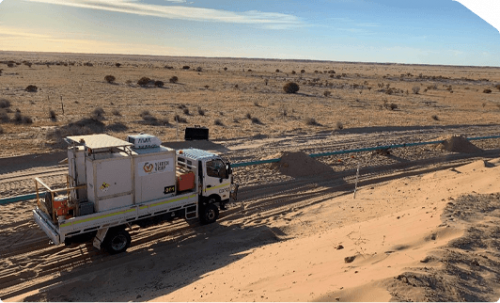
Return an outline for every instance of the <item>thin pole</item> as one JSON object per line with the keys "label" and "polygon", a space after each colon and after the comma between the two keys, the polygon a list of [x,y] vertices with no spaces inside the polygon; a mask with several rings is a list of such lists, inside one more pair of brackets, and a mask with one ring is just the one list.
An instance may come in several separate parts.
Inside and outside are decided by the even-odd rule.
{"label": "thin pole", "polygon": [[360,163],[358,162],[356,174],[355,186],[353,198],[354,199],[356,198],[357,186],[359,178],[359,175]]}

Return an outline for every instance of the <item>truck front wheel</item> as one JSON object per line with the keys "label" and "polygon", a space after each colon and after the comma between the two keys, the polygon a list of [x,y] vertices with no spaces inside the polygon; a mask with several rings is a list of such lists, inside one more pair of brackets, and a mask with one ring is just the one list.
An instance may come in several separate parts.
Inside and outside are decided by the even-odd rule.
{"label": "truck front wheel", "polygon": [[200,220],[202,224],[209,224],[213,223],[217,220],[219,216],[219,212],[218,207],[214,204],[210,203],[205,206],[204,207],[201,213]]}
{"label": "truck front wheel", "polygon": [[117,254],[126,251],[129,246],[131,242],[131,238],[129,234],[126,230],[122,229],[116,229],[114,230],[109,230],[104,244],[104,248],[111,254]]}

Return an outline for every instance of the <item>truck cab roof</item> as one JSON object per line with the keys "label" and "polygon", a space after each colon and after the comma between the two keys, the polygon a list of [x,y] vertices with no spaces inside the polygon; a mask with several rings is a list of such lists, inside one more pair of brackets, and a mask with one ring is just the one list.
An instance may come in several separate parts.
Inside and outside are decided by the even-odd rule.
{"label": "truck cab roof", "polygon": [[204,150],[193,148],[189,148],[187,149],[177,150],[177,155],[186,157],[196,161],[203,160],[208,160],[216,158],[219,159],[220,157],[216,154]]}

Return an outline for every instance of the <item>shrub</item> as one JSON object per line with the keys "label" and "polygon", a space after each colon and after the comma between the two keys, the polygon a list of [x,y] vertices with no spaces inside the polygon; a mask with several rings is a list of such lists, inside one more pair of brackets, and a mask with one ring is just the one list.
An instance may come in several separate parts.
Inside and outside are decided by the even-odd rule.
{"label": "shrub", "polygon": [[284,92],[287,93],[295,93],[299,91],[299,85],[293,82],[287,82],[283,87]]}
{"label": "shrub", "polygon": [[56,122],[57,120],[57,116],[54,110],[49,110],[49,117],[51,121]]}
{"label": "shrub", "polygon": [[190,113],[188,108],[187,107],[183,109],[183,113],[186,115],[189,115]]}
{"label": "shrub", "polygon": [[248,119],[252,119],[252,117],[250,113],[248,113],[244,116]]}
{"label": "shrub", "polygon": [[412,87],[412,90],[414,94],[418,94],[420,90],[420,87],[419,86],[416,86]]}
{"label": "shrub", "polygon": [[169,81],[171,83],[177,83],[179,79],[178,78],[177,76],[174,76],[170,78]]}
{"label": "shrub", "polygon": [[204,87],[205,89],[209,89],[209,85],[205,85]]}
{"label": "shrub", "polygon": [[142,77],[142,78],[138,80],[137,84],[142,87],[144,87],[148,85],[150,81],[153,81],[150,78],[146,77]]}
{"label": "shrub", "polygon": [[496,84],[498,85],[494,85],[496,86],[494,87],[500,91],[500,84]]}
{"label": "shrub", "polygon": [[313,126],[318,125],[317,121],[313,118],[306,118],[304,121],[305,124],[311,126]]}
{"label": "shrub", "polygon": [[15,66],[15,64],[13,63],[9,63],[6,65],[10,68],[16,67]]}
{"label": "shrub", "polygon": [[104,77],[105,81],[109,83],[113,83],[116,79],[113,75],[108,75]]}
{"label": "shrub", "polygon": [[115,116],[121,116],[121,114],[119,110],[115,109],[112,111],[112,114]]}
{"label": "shrub", "polygon": [[14,122],[17,124],[32,124],[33,122],[32,118],[28,116],[23,116],[20,112],[16,112],[14,118]]}
{"label": "shrub", "polygon": [[398,108],[397,104],[393,103],[391,103],[389,107],[390,107],[391,110],[394,110]]}
{"label": "shrub", "polygon": [[248,69],[247,72],[252,72],[252,70],[250,69]]}
{"label": "shrub", "polygon": [[184,118],[179,116],[180,115],[175,115],[174,117],[174,121],[178,122],[179,123],[187,123],[187,119]]}
{"label": "shrub", "polygon": [[224,125],[220,119],[216,119],[214,122],[215,125],[219,126],[223,126]]}
{"label": "shrub", "polygon": [[0,99],[0,108],[9,108],[11,105],[10,101],[6,99]]}
{"label": "shrub", "polygon": [[305,70],[303,68],[300,72],[303,74],[304,72],[305,74]]}
{"label": "shrub", "polygon": [[437,115],[433,115],[432,118],[433,120],[438,121],[439,121],[439,117]]}
{"label": "shrub", "polygon": [[384,92],[389,95],[393,94],[394,90],[393,92],[392,88],[389,88]]}
{"label": "shrub", "polygon": [[325,97],[327,97],[331,95],[331,92],[327,90],[325,91],[323,92],[325,93],[323,93]]}
{"label": "shrub", "polygon": [[172,70],[174,68],[171,66],[167,66],[169,65],[163,67],[166,69]]}
{"label": "shrub", "polygon": [[116,68],[117,67],[119,67],[123,64],[119,63],[115,63]]}
{"label": "shrub", "polygon": [[281,71],[278,69],[276,69],[276,72],[279,73]]}
{"label": "shrub", "polygon": [[336,123],[336,128],[340,130],[342,130],[344,128],[343,123],[339,121],[339,122]]}
{"label": "shrub", "polygon": [[191,69],[190,68],[190,66],[183,66],[182,69],[187,70]]}
{"label": "shrub", "polygon": [[224,67],[224,71],[227,71],[228,68],[226,67]]}
{"label": "shrub", "polygon": [[0,111],[0,122],[2,123],[6,123],[10,122],[10,118],[9,117],[5,111]]}
{"label": "shrub", "polygon": [[252,123],[255,124],[262,124],[262,123],[258,118],[254,117],[252,117],[251,120]]}
{"label": "shrub", "polygon": [[202,72],[202,67],[197,67],[196,70],[198,72]]}
{"label": "shrub", "polygon": [[3,134],[4,132],[4,131],[2,127],[0,127],[0,134]]}
{"label": "shrub", "polygon": [[292,69],[291,74],[295,75],[297,73],[293,70]]}
{"label": "shrub", "polygon": [[158,80],[154,82],[155,87],[162,88],[164,86],[164,82],[159,80]]}
{"label": "shrub", "polygon": [[38,86],[30,85],[26,87],[25,91],[30,92],[37,92],[38,88],[36,87]]}
{"label": "shrub", "polygon": [[103,109],[99,107],[98,106],[91,114],[91,119],[98,121],[104,120],[104,113],[105,113]]}
{"label": "shrub", "polygon": [[483,93],[487,93],[488,94],[492,92],[492,90],[490,89],[485,89],[484,88]]}
{"label": "shrub", "polygon": [[199,107],[198,108],[198,113],[200,116],[204,116],[205,115],[205,111]]}

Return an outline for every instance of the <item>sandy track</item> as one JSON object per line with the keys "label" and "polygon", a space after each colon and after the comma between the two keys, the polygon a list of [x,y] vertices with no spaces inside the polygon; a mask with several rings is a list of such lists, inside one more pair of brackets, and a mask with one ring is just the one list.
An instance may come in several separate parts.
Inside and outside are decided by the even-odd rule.
{"label": "sandy track", "polygon": [[[60,280],[63,272],[66,280],[78,276],[78,272],[86,265],[110,261],[116,258],[94,250],[90,243],[67,247],[61,246],[50,246],[43,232],[39,231],[34,238],[26,239],[20,243],[0,252],[3,260],[0,275],[0,297],[6,299],[48,286]],[[218,224],[225,226],[238,226],[245,228],[264,225],[279,218],[285,218],[290,213],[296,213],[310,206],[324,202],[334,197],[351,194],[353,177],[341,178],[339,174],[332,175],[298,179],[284,184],[275,184],[263,185],[258,188],[243,188],[240,195],[241,201],[232,205],[230,210],[222,213]],[[171,246],[190,239],[192,243],[200,243],[204,240],[198,236],[207,228],[196,223],[188,224],[180,220],[153,227],[140,229],[134,228],[131,232],[133,239],[128,255],[142,252],[161,242],[169,242]],[[462,165],[478,158],[463,157],[436,165],[435,159],[432,163],[415,164],[403,171],[395,172],[395,167],[378,168],[378,174],[372,173],[361,176],[360,187],[396,179],[403,177]],[[37,229],[30,218],[30,212],[28,208],[22,216],[27,218],[10,224],[16,226],[16,231],[4,240],[19,238],[29,229]],[[271,229],[266,241],[286,240],[287,236],[282,231]]]}

